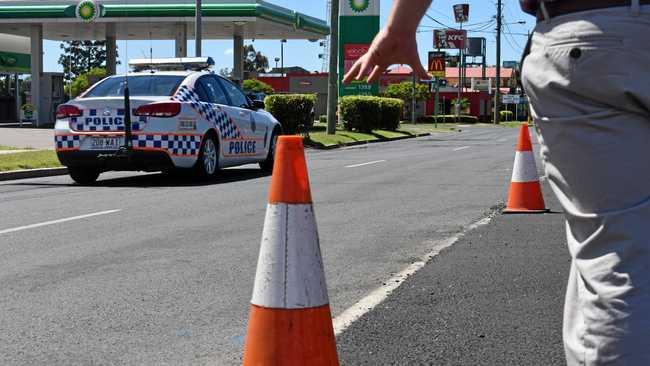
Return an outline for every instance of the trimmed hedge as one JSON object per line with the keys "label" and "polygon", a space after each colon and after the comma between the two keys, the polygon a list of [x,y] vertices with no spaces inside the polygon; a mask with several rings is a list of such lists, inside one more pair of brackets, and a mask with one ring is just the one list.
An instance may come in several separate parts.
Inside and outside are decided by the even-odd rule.
{"label": "trimmed hedge", "polygon": [[346,96],[339,99],[339,115],[343,123],[344,129],[351,131],[370,133],[375,129],[382,129],[395,130],[399,125],[403,107],[403,102],[399,99],[368,96]]}
{"label": "trimmed hedge", "polygon": [[307,129],[313,125],[313,110],[316,98],[313,94],[277,94],[268,96],[264,99],[265,105],[265,109],[270,113],[281,123],[284,134],[296,134]]}
{"label": "trimmed hedge", "polygon": [[400,120],[403,112],[404,104],[403,100],[395,98],[379,98],[380,110],[380,117],[379,128],[381,129],[395,131],[399,126]]}
{"label": "trimmed hedge", "polygon": [[[437,115],[437,123],[456,123],[456,115]],[[479,122],[478,118],[474,116],[468,115],[460,115],[459,122],[465,124],[474,124]],[[418,118],[418,122],[423,123],[434,123],[436,120],[433,115],[429,115]]]}

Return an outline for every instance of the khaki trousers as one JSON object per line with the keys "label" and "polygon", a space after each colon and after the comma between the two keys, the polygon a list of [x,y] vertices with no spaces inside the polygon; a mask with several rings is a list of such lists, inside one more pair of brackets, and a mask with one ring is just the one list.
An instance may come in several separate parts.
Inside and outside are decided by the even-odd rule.
{"label": "khaki trousers", "polygon": [[567,238],[572,261],[565,303],[563,334],[567,365],[650,365],[650,6],[637,6],[588,11],[561,16],[538,24],[532,38],[530,52],[523,65],[523,85],[531,101],[532,113],[539,135],[542,158],[550,184],[565,210]]}

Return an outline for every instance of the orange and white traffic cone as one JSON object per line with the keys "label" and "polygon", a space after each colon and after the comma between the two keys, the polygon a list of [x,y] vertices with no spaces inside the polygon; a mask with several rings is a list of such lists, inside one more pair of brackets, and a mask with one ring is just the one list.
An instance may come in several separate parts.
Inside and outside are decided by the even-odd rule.
{"label": "orange and white traffic cone", "polygon": [[243,366],[339,366],[315,218],[313,209],[302,138],[298,136],[281,136],[278,140],[272,179],[255,280],[243,359]]}
{"label": "orange and white traffic cone", "polygon": [[545,207],[537,170],[528,127],[528,123],[521,123],[520,132],[517,146],[507,206],[503,213],[543,213],[548,211]]}

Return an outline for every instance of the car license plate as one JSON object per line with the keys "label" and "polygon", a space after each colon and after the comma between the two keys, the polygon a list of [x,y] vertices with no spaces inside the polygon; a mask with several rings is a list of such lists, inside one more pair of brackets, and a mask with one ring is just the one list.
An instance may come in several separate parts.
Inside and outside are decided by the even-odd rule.
{"label": "car license plate", "polygon": [[124,142],[124,139],[120,137],[93,137],[91,141],[90,148],[92,150],[118,150],[120,146],[122,146]]}

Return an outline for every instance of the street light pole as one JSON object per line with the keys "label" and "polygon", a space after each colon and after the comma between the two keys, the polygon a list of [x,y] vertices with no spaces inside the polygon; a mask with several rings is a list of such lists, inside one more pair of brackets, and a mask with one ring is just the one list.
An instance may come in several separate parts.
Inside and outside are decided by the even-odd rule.
{"label": "street light pole", "polygon": [[284,43],[286,43],[286,39],[282,39],[281,42],[281,69],[282,77],[286,76],[285,75],[284,65],[283,48]]}
{"label": "street light pole", "polygon": [[501,43],[502,21],[502,16],[501,12],[502,8],[502,0],[498,0],[497,4],[497,8],[496,49],[496,85],[494,105],[494,124],[498,124],[500,121],[500,116],[499,112],[500,106],[501,66]]}
{"label": "street light pole", "polygon": [[337,70],[338,66],[338,30],[339,8],[339,0],[331,0],[330,19],[330,28],[331,28],[329,40],[329,62],[328,85],[328,97],[327,120],[327,135],[333,135],[336,133],[338,96],[338,74]]}
{"label": "street light pole", "polygon": [[201,57],[202,53],[202,4],[201,0],[196,0],[195,23],[195,57]]}

